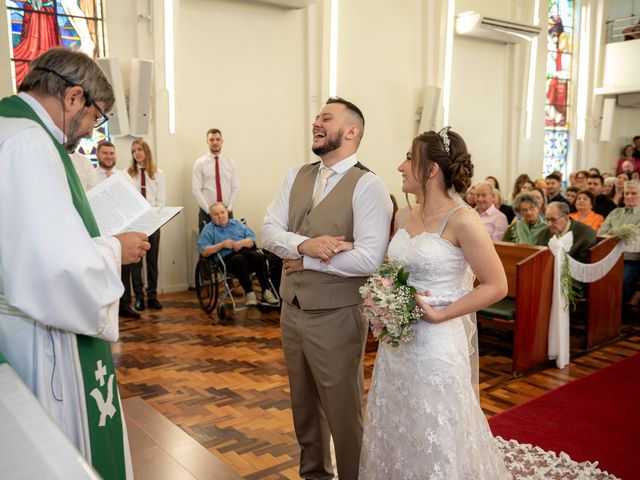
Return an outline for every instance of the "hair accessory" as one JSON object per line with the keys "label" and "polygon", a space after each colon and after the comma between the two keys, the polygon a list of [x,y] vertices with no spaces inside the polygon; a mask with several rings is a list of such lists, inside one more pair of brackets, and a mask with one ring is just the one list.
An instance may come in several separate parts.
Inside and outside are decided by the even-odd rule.
{"label": "hair accessory", "polygon": [[450,126],[446,126],[441,129],[438,133],[442,141],[444,148],[448,155],[449,153],[450,155],[450,140],[448,135],[448,131],[452,128]]}

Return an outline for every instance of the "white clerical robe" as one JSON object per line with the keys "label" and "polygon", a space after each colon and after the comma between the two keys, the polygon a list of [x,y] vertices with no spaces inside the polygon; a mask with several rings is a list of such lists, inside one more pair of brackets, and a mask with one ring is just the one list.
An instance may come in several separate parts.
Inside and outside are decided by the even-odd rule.
{"label": "white clerical robe", "polygon": [[[40,126],[28,120],[0,118],[0,240],[0,351],[18,374],[89,462],[91,457],[86,406],[75,334],[94,336],[110,341],[118,340],[118,300],[124,291],[119,276],[121,254],[119,241],[114,238],[91,238],[73,205],[63,165],[59,154],[48,136]],[[28,102],[56,137],[63,137],[46,112],[29,97]],[[122,418],[127,478],[133,478],[124,415],[118,411]]]}

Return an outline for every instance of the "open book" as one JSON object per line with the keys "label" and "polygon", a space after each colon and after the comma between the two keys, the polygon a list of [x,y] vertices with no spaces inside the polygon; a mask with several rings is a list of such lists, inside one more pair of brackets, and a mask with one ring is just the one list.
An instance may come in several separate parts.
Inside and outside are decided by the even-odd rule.
{"label": "open book", "polygon": [[116,174],[101,182],[87,193],[87,197],[102,236],[110,236],[128,231],[143,232],[149,236],[179,213],[184,207],[151,207],[147,200],[138,192],[136,188],[121,175]]}

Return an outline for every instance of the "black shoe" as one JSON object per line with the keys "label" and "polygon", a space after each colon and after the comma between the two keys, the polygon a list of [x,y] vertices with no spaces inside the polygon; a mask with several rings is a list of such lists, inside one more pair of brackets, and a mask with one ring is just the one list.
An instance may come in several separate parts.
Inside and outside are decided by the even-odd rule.
{"label": "black shoe", "polygon": [[130,306],[120,306],[119,311],[119,316],[127,318],[140,319],[141,315],[133,310],[132,310]]}
{"label": "black shoe", "polygon": [[163,308],[162,304],[156,299],[158,298],[148,298],[147,300],[147,304],[149,308],[153,309],[160,310]]}
{"label": "black shoe", "polygon": [[139,311],[143,311],[145,310],[145,306],[144,299],[140,298],[136,300],[134,308]]}

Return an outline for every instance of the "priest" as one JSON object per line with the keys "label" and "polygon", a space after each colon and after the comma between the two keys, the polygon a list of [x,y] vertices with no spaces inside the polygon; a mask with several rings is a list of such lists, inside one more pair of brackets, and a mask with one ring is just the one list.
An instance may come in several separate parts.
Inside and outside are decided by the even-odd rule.
{"label": "priest", "polygon": [[133,478],[125,427],[109,343],[118,339],[118,303],[123,290],[119,275],[120,265],[138,262],[150,247],[143,233],[127,233],[112,237],[101,236],[68,152],[74,151],[80,139],[92,135],[94,127],[104,122],[114,102],[113,90],[97,64],[83,53],[63,48],[52,48],[34,60],[16,95],[0,100],[0,275],[0,352],[74,444],[104,479]]}

